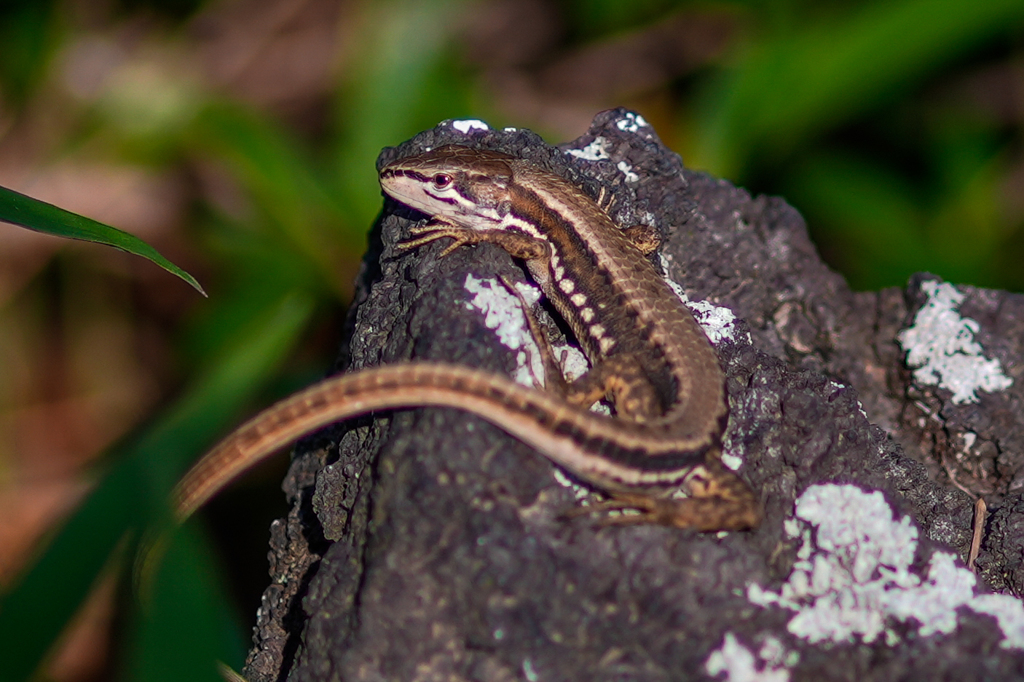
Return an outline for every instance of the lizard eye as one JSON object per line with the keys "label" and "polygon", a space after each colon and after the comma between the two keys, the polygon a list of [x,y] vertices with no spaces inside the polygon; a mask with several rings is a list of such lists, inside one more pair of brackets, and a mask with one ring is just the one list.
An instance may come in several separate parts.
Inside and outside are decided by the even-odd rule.
{"label": "lizard eye", "polygon": [[451,185],[452,181],[452,176],[444,173],[438,173],[432,177],[432,182],[436,189],[445,189]]}

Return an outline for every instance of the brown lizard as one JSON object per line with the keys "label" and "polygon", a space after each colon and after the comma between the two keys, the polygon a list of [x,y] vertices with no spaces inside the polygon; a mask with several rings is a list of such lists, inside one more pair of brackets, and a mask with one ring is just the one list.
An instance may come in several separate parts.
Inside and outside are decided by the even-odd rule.
{"label": "brown lizard", "polygon": [[[458,365],[416,362],[373,368],[329,378],[270,407],[232,433],[201,460],[180,482],[174,494],[176,513],[181,521],[239,474],[288,443],[331,422],[379,410],[425,406],[447,406],[469,411],[498,425],[583,480],[613,495],[606,507],[635,508],[641,514],[619,517],[618,523],[651,522],[704,531],[748,529],[760,523],[760,505],[748,485],[721,464],[721,438],[728,415],[723,371],[704,332],[647,257],[657,243],[647,228],[620,229],[594,200],[565,180],[526,161],[501,153],[452,145],[396,161],[382,168],[379,181],[386,195],[430,217],[403,246],[410,249],[445,237],[452,240],[441,256],[463,246],[491,242],[525,263],[529,272],[574,333],[593,367],[584,376],[567,386],[559,377],[543,391],[523,386],[503,376]],[[614,407],[614,417],[592,412],[589,408],[603,398]],[[682,488],[686,498],[671,495]]]}

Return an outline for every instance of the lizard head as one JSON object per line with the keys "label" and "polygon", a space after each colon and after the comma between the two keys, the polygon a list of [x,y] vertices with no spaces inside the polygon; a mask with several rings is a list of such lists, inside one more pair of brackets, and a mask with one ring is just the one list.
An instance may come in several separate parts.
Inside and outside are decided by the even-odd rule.
{"label": "lizard head", "polygon": [[391,162],[381,169],[379,179],[383,191],[397,201],[430,216],[445,219],[473,229],[492,229],[497,227],[506,213],[510,201],[509,188],[513,178],[512,156],[498,152],[472,149],[456,145],[448,145],[430,151]]}

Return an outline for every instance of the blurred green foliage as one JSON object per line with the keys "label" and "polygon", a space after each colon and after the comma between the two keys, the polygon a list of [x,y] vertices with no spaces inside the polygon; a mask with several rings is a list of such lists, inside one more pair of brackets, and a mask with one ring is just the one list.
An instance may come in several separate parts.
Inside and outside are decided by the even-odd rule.
{"label": "blurred green foliage", "polygon": [[37,2],[0,2],[0,75],[4,88],[4,97],[21,103],[30,89],[41,80],[41,75],[55,46],[54,3],[49,0],[41,0]]}
{"label": "blurred green foliage", "polygon": [[826,258],[859,290],[901,285],[915,271],[928,270],[956,282],[1019,290],[1024,288],[1024,270],[1017,265],[1024,254],[1022,215],[1001,215],[1006,169],[1020,142],[1021,121],[1002,122],[955,99],[957,91],[945,87],[972,64],[1000,55],[1019,54],[1024,5],[1014,0],[992,0],[974,4],[956,0],[905,0],[832,6],[826,15],[788,25],[750,42],[740,60],[715,74],[696,115],[693,161],[754,190],[778,193],[803,212]]}
{"label": "blurred green foliage", "polygon": [[[354,4],[345,11],[361,15],[362,27],[337,78],[326,129],[313,136],[293,131],[266,110],[172,79],[143,95],[99,98],[67,144],[80,147],[101,139],[114,157],[160,166],[212,164],[230,177],[244,197],[244,209],[235,212],[212,203],[195,206],[190,231],[207,264],[209,299],[198,304],[177,341],[185,378],[178,395],[106,456],[89,499],[49,540],[30,569],[0,599],[0,679],[31,679],[100,574],[112,570],[130,581],[134,551],[148,529],[164,527],[166,493],[184,467],[256,405],[286,393],[299,379],[282,378],[282,366],[320,315],[337,315],[368,229],[381,206],[373,163],[379,151],[447,118],[482,117],[497,126],[533,124],[506,118],[461,50],[461,20],[473,2],[392,0]],[[726,51],[664,87],[672,121],[660,134],[676,143],[688,163],[760,192],[781,193],[808,218],[812,234],[829,260],[860,290],[902,284],[913,271],[929,270],[957,282],[1024,290],[1024,217],[1005,196],[1016,168],[1024,168],[1020,150],[1021,110],[1016,120],[968,104],[956,84],[975,69],[1006,70],[1020,59],[1024,6],[1019,0],[877,0],[869,2],[708,2],[565,0],[556,4],[563,24],[561,51],[608,40],[683,11],[721,12],[738,27]],[[212,658],[240,669],[250,613],[235,615],[227,602],[220,564],[199,526],[191,523],[169,538],[163,560],[140,596],[126,596],[115,665],[117,675],[130,680],[218,680]],[[45,85],[44,72],[67,36],[68,22],[51,4],[25,1],[0,5],[0,90],[6,108],[15,111]],[[132,1],[119,6],[120,13],[149,12],[176,27],[205,3]],[[654,122],[665,120],[664,113],[646,114],[642,99],[633,103]]]}

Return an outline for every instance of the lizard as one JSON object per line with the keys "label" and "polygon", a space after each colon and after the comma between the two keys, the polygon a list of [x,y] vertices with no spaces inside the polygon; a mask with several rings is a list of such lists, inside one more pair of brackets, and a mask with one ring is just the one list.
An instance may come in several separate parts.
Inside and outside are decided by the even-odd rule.
{"label": "lizard", "polygon": [[[428,217],[400,247],[406,251],[441,239],[452,239],[439,257],[471,245],[491,242],[525,263],[527,271],[575,335],[592,368],[571,384],[552,374],[553,357],[545,360],[549,380],[545,391],[522,385],[504,376],[454,364],[414,361],[344,373],[324,380],[264,410],[221,441],[183,477],[173,492],[174,515],[181,522],[238,475],[290,442],[335,421],[376,411],[440,405],[464,410],[489,420],[583,481],[611,495],[602,509],[631,508],[640,513],[616,517],[615,523],[654,523],[705,532],[752,529],[760,523],[760,504],[749,485],[721,463],[722,437],[728,415],[725,377],[716,354],[704,332],[648,258],[660,241],[652,227],[619,228],[600,204],[570,182],[526,160],[496,151],[449,145],[388,163],[378,172],[384,195]],[[614,407],[614,417],[591,411],[591,406],[604,398]]]}

